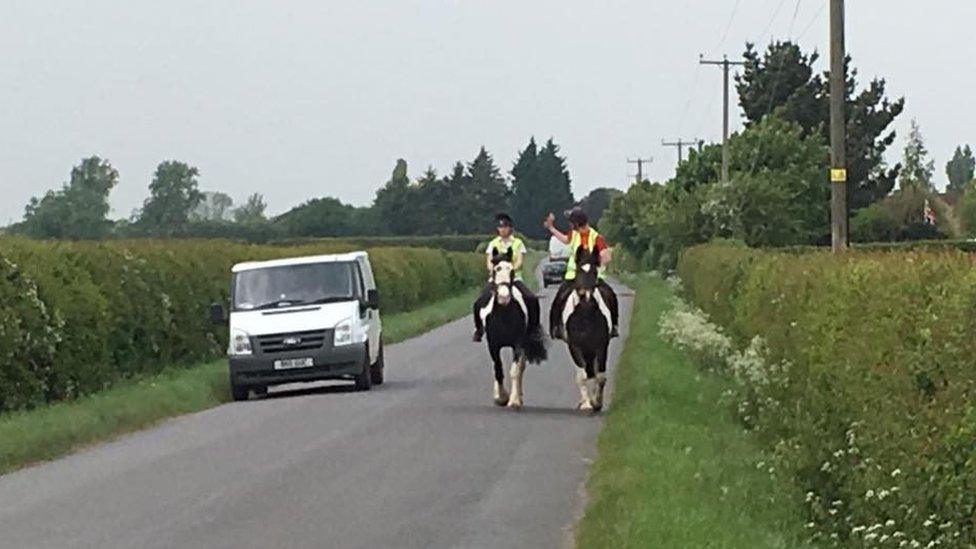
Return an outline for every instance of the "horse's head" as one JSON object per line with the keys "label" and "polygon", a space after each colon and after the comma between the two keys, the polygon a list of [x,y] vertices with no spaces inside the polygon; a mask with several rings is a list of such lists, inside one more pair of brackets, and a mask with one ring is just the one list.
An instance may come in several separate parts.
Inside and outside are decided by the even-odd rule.
{"label": "horse's head", "polygon": [[510,247],[505,253],[499,253],[497,249],[493,250],[491,284],[496,304],[503,306],[507,305],[511,302],[512,296],[512,286],[514,279],[513,252]]}
{"label": "horse's head", "polygon": [[582,246],[577,249],[576,256],[576,276],[574,282],[574,289],[582,299],[589,299],[592,295],[599,282],[598,273],[600,265],[600,259],[598,255],[589,250],[585,249]]}

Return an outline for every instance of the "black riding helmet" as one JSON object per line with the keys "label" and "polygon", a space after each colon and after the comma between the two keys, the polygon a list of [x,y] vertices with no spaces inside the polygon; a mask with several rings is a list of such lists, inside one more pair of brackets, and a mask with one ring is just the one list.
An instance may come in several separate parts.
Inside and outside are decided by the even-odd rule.
{"label": "black riding helmet", "polygon": [[582,226],[588,224],[588,217],[581,207],[575,207],[570,210],[566,211],[565,214],[569,221],[575,226]]}
{"label": "black riding helmet", "polygon": [[497,227],[513,227],[513,221],[511,217],[506,213],[498,213],[495,217]]}

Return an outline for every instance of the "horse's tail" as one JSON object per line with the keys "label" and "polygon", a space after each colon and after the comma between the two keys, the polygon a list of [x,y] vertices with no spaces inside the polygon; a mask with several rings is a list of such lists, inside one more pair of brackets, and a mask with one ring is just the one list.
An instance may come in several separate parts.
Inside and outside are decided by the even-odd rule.
{"label": "horse's tail", "polygon": [[547,341],[544,332],[540,323],[534,325],[529,327],[524,348],[526,362],[534,364],[540,363],[546,360],[548,356],[547,347]]}

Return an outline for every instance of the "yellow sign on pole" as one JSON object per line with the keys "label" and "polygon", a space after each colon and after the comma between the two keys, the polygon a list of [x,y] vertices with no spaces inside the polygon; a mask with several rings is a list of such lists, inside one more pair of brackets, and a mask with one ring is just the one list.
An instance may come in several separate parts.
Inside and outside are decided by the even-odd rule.
{"label": "yellow sign on pole", "polygon": [[838,183],[842,183],[847,181],[847,172],[845,168],[832,168],[830,171],[831,182]]}

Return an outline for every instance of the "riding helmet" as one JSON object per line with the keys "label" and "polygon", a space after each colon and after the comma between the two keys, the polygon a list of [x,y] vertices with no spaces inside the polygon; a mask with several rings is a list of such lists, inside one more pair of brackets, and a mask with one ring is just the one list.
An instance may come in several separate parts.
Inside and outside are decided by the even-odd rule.
{"label": "riding helmet", "polygon": [[506,213],[499,213],[495,216],[496,222],[498,227],[513,227],[513,221],[511,217]]}
{"label": "riding helmet", "polygon": [[577,206],[566,212],[566,215],[570,222],[575,225],[578,226],[586,225],[588,222],[588,217],[581,207]]}

